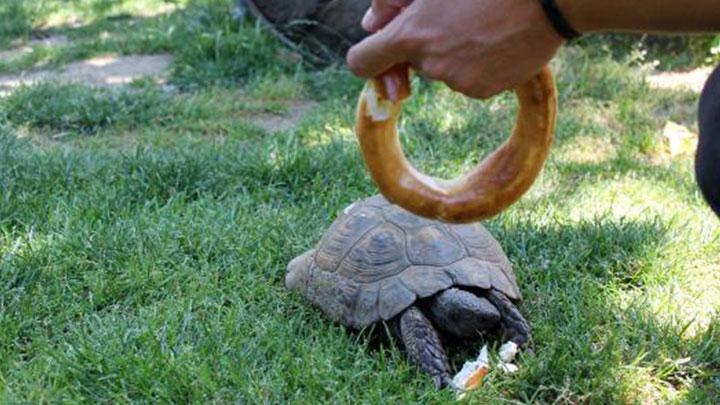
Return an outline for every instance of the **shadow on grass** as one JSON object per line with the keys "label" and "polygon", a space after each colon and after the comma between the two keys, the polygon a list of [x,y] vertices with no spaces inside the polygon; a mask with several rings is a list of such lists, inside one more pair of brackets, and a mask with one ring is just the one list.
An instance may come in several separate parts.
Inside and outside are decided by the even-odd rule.
{"label": "shadow on grass", "polygon": [[[479,393],[478,398],[492,398],[498,389],[523,402],[560,403],[620,403],[673,398],[673,391],[682,390],[682,394],[710,403],[717,393],[718,362],[720,358],[718,349],[717,318],[704,332],[688,338],[682,336],[689,323],[679,317],[660,318],[645,301],[644,288],[656,288],[663,275],[652,274],[653,285],[644,285],[644,275],[664,270],[662,254],[666,244],[667,226],[659,221],[600,219],[587,222],[539,226],[530,222],[502,225],[495,233],[514,264],[525,299],[521,309],[534,329],[536,356],[524,358],[518,378],[496,377],[499,384],[488,393]],[[628,293],[639,293],[632,299]]]}

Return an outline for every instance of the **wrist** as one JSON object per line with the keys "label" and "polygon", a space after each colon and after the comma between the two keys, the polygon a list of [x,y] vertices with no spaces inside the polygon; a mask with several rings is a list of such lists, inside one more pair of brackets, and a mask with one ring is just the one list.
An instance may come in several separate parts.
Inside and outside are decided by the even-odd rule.
{"label": "wrist", "polygon": [[598,31],[598,28],[592,18],[591,19],[592,12],[589,12],[588,7],[589,2],[580,0],[555,0],[557,6],[571,27],[572,27],[578,32],[582,34]]}

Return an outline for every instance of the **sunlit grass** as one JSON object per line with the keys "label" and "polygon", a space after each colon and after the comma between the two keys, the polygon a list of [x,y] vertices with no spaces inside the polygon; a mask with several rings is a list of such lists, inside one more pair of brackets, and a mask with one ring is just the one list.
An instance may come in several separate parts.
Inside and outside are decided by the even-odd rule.
{"label": "sunlit grass", "polygon": [[568,163],[581,165],[584,164],[599,164],[605,162],[611,161],[617,157],[617,146],[612,143],[612,140],[604,137],[593,137],[583,136],[571,140],[565,143],[554,152],[554,158]]}

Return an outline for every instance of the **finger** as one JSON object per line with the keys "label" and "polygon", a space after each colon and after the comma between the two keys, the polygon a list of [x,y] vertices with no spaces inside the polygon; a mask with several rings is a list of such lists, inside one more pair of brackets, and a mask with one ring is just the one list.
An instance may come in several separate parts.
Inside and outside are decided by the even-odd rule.
{"label": "finger", "polygon": [[371,7],[364,16],[361,24],[364,29],[369,32],[375,32],[381,29],[397,16],[401,12],[403,8],[410,4],[413,0],[373,0]]}
{"label": "finger", "polygon": [[405,63],[394,65],[394,66],[380,75],[380,79],[384,86],[387,98],[394,103],[406,99],[410,94],[409,71],[409,65]]}
{"label": "finger", "polygon": [[503,85],[499,85],[496,83],[477,83],[472,80],[465,80],[461,77],[459,78],[453,78],[444,81],[449,88],[466,96],[471,98],[484,100],[493,97],[506,89]]}
{"label": "finger", "polygon": [[394,65],[406,61],[406,55],[398,45],[393,33],[394,31],[388,27],[366,38],[362,41],[351,48],[348,53],[347,58],[348,67],[355,75],[366,78],[376,77],[387,70]]}
{"label": "finger", "polygon": [[386,73],[381,76],[382,81],[386,90],[388,99],[393,103],[399,102],[400,83],[400,79],[396,73],[390,72],[391,73]]}

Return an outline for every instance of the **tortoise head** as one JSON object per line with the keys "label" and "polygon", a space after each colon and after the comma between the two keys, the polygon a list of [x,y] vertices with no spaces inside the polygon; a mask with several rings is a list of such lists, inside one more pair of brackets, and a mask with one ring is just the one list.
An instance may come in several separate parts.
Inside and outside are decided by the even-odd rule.
{"label": "tortoise head", "polygon": [[288,271],[286,275],[285,282],[286,288],[290,290],[295,290],[302,293],[305,293],[308,283],[314,250],[311,250],[295,258],[288,264],[287,269]]}
{"label": "tortoise head", "polygon": [[695,164],[697,182],[706,200],[720,218],[720,65],[707,82],[700,101],[699,118],[700,135]]}

